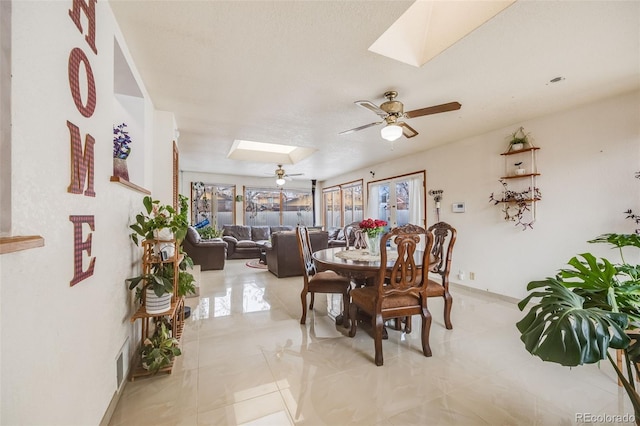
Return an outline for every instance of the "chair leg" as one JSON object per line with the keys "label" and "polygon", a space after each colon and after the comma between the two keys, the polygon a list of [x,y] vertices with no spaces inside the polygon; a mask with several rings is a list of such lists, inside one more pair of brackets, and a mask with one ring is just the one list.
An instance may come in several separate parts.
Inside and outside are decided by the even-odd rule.
{"label": "chair leg", "polygon": [[401,330],[402,319],[399,317],[393,319],[394,329],[397,331]]}
{"label": "chair leg", "polygon": [[350,303],[349,306],[349,317],[351,320],[351,326],[349,332],[349,337],[354,337],[356,333],[357,329],[357,307],[354,303]]}
{"label": "chair leg", "polygon": [[[306,302],[307,293],[306,289],[303,289],[301,293],[302,311],[302,316],[300,322],[300,324],[305,324],[306,322],[307,309]],[[313,298],[313,294],[312,292],[312,296]]]}
{"label": "chair leg", "polygon": [[452,329],[452,325],[450,315],[451,315],[451,311],[453,299],[450,293],[446,292],[444,296],[444,320],[446,329]]}
{"label": "chair leg", "polygon": [[421,314],[422,318],[422,336],[421,334],[422,342],[423,354],[427,357],[433,356],[431,351],[429,341],[430,329],[432,321],[432,317],[428,309],[424,307]]}
{"label": "chair leg", "polygon": [[343,298],[343,321],[342,325],[346,328],[349,328],[349,321],[350,317],[349,313],[350,305],[349,299],[349,295],[348,291],[346,291],[342,294]]}
{"label": "chair leg", "polygon": [[383,366],[382,339],[382,332],[384,324],[383,323],[382,315],[377,314],[372,317],[372,325],[374,328],[374,335],[375,357],[375,364],[378,366]]}
{"label": "chair leg", "polygon": [[309,309],[313,310],[314,304],[314,299],[315,293],[313,292],[311,292],[311,298],[310,302]]}
{"label": "chair leg", "polygon": [[412,330],[412,318],[411,316],[407,316],[405,319],[405,332],[406,334],[410,334]]}

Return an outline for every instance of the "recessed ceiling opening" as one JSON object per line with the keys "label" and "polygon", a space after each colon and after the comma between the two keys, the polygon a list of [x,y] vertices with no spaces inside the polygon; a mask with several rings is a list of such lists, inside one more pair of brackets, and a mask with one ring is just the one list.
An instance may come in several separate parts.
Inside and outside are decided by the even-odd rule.
{"label": "recessed ceiling opening", "polygon": [[515,0],[497,1],[434,1],[418,0],[412,5],[370,46],[368,50],[413,66],[420,67],[457,42],[515,2]]}
{"label": "recessed ceiling opening", "polygon": [[288,145],[275,144],[242,140],[235,140],[231,148],[227,158],[236,160],[269,163],[286,164],[294,164],[314,153],[316,150],[312,148],[299,147]]}

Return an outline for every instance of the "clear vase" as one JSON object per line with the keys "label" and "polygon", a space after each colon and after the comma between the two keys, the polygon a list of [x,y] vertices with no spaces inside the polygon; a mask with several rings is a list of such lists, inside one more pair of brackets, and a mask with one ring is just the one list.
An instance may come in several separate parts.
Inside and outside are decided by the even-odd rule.
{"label": "clear vase", "polygon": [[367,240],[368,250],[371,255],[378,256],[380,255],[380,246],[381,234],[377,233],[379,234],[371,235],[367,234]]}

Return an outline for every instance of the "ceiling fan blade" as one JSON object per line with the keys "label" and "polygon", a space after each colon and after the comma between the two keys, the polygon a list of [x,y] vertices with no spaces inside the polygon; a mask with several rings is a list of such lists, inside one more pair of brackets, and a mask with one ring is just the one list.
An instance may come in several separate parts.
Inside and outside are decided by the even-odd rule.
{"label": "ceiling fan blade", "polygon": [[377,125],[382,124],[382,122],[376,122],[358,127],[348,130],[338,133],[338,135],[343,135],[352,133]]}
{"label": "ceiling fan blade", "polygon": [[404,114],[408,118],[413,118],[428,115],[451,111],[457,110],[461,108],[461,104],[457,102],[452,102],[448,103],[409,111]]}
{"label": "ceiling fan blade", "polygon": [[303,173],[295,173],[291,174],[287,174],[286,173],[285,178],[295,176],[301,176],[305,174]]}
{"label": "ceiling fan blade", "polygon": [[355,101],[354,103],[360,106],[370,110],[382,118],[386,118],[388,114],[385,111],[381,109],[376,105],[369,101],[365,100]]}
{"label": "ceiling fan blade", "polygon": [[410,138],[414,137],[418,135],[418,132],[410,126],[404,122],[398,122],[397,124],[403,128],[403,134],[406,138]]}

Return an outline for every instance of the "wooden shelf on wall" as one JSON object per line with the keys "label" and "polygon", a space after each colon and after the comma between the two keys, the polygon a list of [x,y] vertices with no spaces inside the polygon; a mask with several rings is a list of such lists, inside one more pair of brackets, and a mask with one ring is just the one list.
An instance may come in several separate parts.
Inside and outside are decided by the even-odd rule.
{"label": "wooden shelf on wall", "polygon": [[117,176],[111,176],[110,179],[111,182],[116,182],[121,184],[129,188],[147,195],[151,195],[150,191],[144,188],[130,182],[129,181]]}
{"label": "wooden shelf on wall", "polygon": [[500,155],[506,156],[518,154],[538,150],[541,148],[537,147],[531,147],[529,148],[525,148],[518,150],[508,151],[501,154]]}
{"label": "wooden shelf on wall", "polygon": [[499,179],[514,179],[525,178],[533,176],[540,176],[540,174],[538,173],[528,173],[530,174],[517,175],[503,176]]}
{"label": "wooden shelf on wall", "polygon": [[0,254],[10,253],[13,252],[30,249],[44,246],[44,238],[40,236],[11,236],[9,237],[0,237]]}

